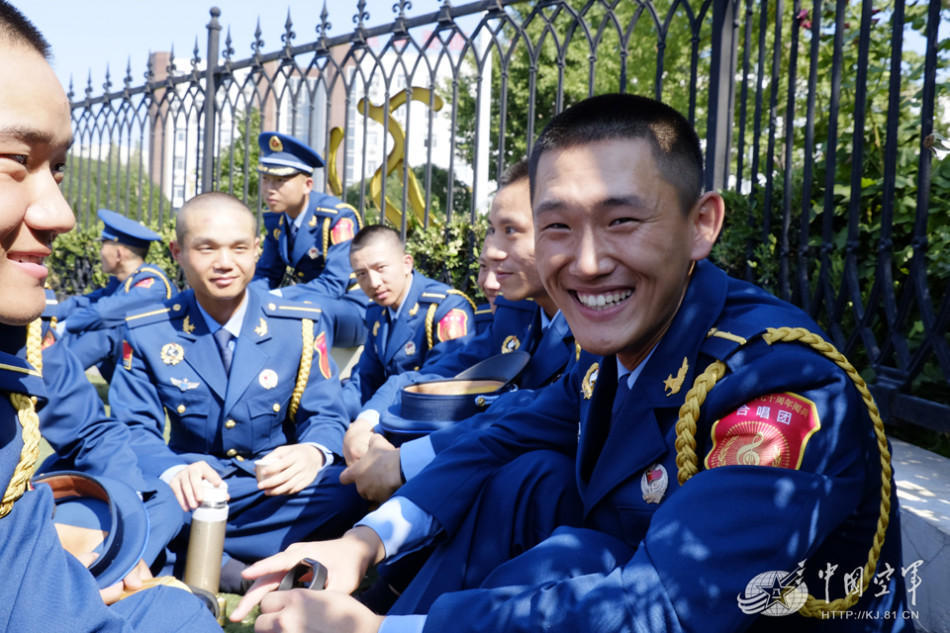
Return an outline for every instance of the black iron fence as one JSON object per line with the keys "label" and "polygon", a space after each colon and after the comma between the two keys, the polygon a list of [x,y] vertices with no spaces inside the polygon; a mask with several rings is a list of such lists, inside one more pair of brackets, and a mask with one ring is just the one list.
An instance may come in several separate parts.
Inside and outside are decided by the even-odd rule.
{"label": "black iron fence", "polygon": [[939,1],[663,0],[482,1],[456,6],[445,0],[428,13],[411,15],[412,4],[402,0],[374,27],[362,1],[356,3],[352,28],[332,30],[324,8],[312,38],[289,14],[278,45],[267,52],[259,28],[248,56],[239,55],[213,7],[204,52],[196,46],[189,60],[161,53],[151,55],[142,84],[127,69],[119,87],[107,76],[101,95],[89,83],[83,96],[70,91],[76,139],[64,188],[83,226],[92,224],[96,208],[109,207],[162,227],[189,196],[210,189],[230,191],[261,210],[256,170],[258,131],[276,129],[306,140],[328,160],[317,180],[328,190],[347,199],[371,220],[384,219],[406,232],[484,211],[499,172],[530,149],[532,139],[552,114],[590,94],[612,91],[636,92],[661,98],[689,116],[704,139],[707,159],[706,185],[723,191],[729,204],[729,222],[714,257],[734,274],[754,279],[809,311],[828,329],[836,345],[863,368],[887,419],[950,433],[950,161],[945,140],[950,124],[948,12]]}

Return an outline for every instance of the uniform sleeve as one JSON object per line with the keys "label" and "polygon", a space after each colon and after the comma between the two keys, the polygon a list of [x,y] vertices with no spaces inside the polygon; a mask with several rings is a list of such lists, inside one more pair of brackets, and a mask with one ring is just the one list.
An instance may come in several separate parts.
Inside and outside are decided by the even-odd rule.
{"label": "uniform sleeve", "polygon": [[358,393],[361,405],[369,400],[384,383],[386,378],[386,369],[376,350],[376,338],[370,334],[367,338],[356,366],[351,373],[350,381],[353,385],[351,389]]}
{"label": "uniform sleeve", "polygon": [[112,414],[129,427],[132,448],[138,457],[141,468],[147,477],[158,477],[170,467],[188,464],[167,446],[164,437],[165,413],[160,396],[139,344],[129,328],[123,330],[121,363],[114,373],[109,392],[109,401]]}
{"label": "uniform sleeve", "polygon": [[[332,238],[328,247],[323,270],[313,279],[305,284],[309,288],[322,295],[338,298],[344,296],[350,284],[350,275],[352,271],[349,258],[351,238],[339,243],[333,243]],[[329,231],[333,233],[335,227],[341,222],[353,223],[355,221],[347,217],[338,218]]]}
{"label": "uniform sleeve", "polygon": [[123,323],[127,312],[152,303],[157,303],[169,298],[174,290],[166,279],[156,272],[145,270],[135,275],[131,282],[123,285],[110,296],[104,297],[86,307],[75,311],[66,319],[66,331],[74,333],[118,326]]}
{"label": "uniform sleeve", "polygon": [[91,293],[80,295],[76,295],[70,296],[54,305],[48,305],[44,315],[48,317],[52,317],[62,322],[75,310],[89,306],[95,296],[97,298],[101,294],[103,289],[97,289]]}
{"label": "uniform sleeve", "polygon": [[315,324],[314,353],[307,385],[302,395],[300,405],[295,417],[296,423],[297,443],[317,443],[338,455],[342,455],[342,438],[349,420],[345,410],[338,370],[329,353],[329,344],[328,323],[323,316]]}
{"label": "uniform sleeve", "polygon": [[[840,374],[796,392],[815,403],[823,427],[812,437],[800,469],[731,464],[702,470],[664,501],[648,521],[644,537],[635,543],[636,526],[646,521],[632,507],[627,514],[615,503],[614,510],[629,537],[622,542],[602,532],[579,530],[571,533],[573,547],[603,561],[627,548],[626,556],[589,573],[564,571],[556,578],[535,584],[499,583],[496,587],[446,594],[432,604],[425,631],[503,631],[545,630],[554,632],[701,631],[712,633],[746,630],[758,616],[744,614],[737,603],[751,579],[769,571],[789,572],[816,553],[824,541],[854,512],[868,477],[860,439],[868,435],[861,404]],[[743,397],[723,384],[711,390],[703,416],[719,418],[743,404],[768,377],[747,372],[741,390],[752,390]],[[873,530],[858,529],[848,538],[859,542],[865,558]],[[815,362],[793,364],[801,375],[815,369]],[[824,595],[820,589],[812,586],[811,594]],[[709,429],[713,420],[707,419],[701,428]],[[772,365],[771,374],[782,374]],[[822,553],[815,561],[823,565]]]}
{"label": "uniform sleeve", "polygon": [[106,415],[102,402],[94,388],[87,379],[79,362],[67,348],[58,343],[43,351],[43,376],[50,394],[56,394],[39,413],[41,433],[61,459],[69,460],[76,470],[111,477],[125,482],[140,492],[155,490],[152,486],[147,485],[139,468],[137,459],[130,446],[130,434],[128,428],[114,418]]}
{"label": "uniform sleeve", "polygon": [[253,278],[256,283],[259,279],[268,288],[274,288],[279,285],[284,273],[286,266],[280,257],[278,241],[274,233],[280,218],[280,214],[272,213],[264,213],[265,234],[263,242],[262,252],[258,260]]}
{"label": "uniform sleeve", "polygon": [[443,451],[417,476],[400,488],[400,495],[410,500],[436,519],[449,534],[453,534],[472,506],[473,501],[484,483],[496,470],[526,451],[537,449],[549,449],[572,456],[576,455],[578,430],[578,392],[579,378],[572,373],[539,391],[530,409],[515,409],[507,408],[493,412],[484,412],[483,416],[491,415],[491,426],[485,428],[483,432],[466,435],[463,440]]}

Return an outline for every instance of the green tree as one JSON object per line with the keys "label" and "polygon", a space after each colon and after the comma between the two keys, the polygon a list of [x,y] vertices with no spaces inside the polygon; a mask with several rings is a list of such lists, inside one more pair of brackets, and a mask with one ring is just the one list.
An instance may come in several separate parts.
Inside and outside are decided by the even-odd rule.
{"label": "green tree", "polygon": [[243,200],[250,205],[256,204],[259,197],[259,174],[257,170],[260,153],[258,138],[261,131],[261,117],[259,109],[253,108],[249,110],[236,113],[234,119],[237,132],[229,146],[221,150],[217,159],[217,190],[229,193]]}

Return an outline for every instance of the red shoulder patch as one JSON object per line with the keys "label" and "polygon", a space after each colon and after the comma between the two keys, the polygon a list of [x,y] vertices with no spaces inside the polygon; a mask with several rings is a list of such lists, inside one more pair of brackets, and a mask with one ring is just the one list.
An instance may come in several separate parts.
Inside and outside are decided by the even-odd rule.
{"label": "red shoulder patch", "polygon": [[328,380],[331,376],[331,370],[325,332],[321,331],[319,335],[314,338],[314,351],[318,354],[317,363],[322,375]]}
{"label": "red shoulder patch", "polygon": [[41,345],[41,349],[45,350],[56,342],[55,334],[51,326],[47,331],[43,338]]}
{"label": "red shoulder patch", "polygon": [[711,431],[713,446],[705,460],[706,468],[730,465],[757,465],[796,469],[800,467],[808,440],[821,426],[817,410],[813,402],[802,396],[791,393],[761,395],[717,421]]}
{"label": "red shoulder patch", "polygon": [[353,220],[349,218],[340,218],[331,230],[331,242],[335,245],[352,239],[355,235],[354,224]]}
{"label": "red shoulder patch", "polygon": [[133,357],[133,348],[128,342],[124,340],[122,344],[122,351],[123,367],[127,370],[131,370],[132,363]]}
{"label": "red shoulder patch", "polygon": [[149,277],[136,282],[132,287],[139,287],[148,289],[153,285],[155,281],[155,277]]}
{"label": "red shoulder patch", "polygon": [[450,310],[438,323],[438,329],[437,329],[439,341],[445,341],[461,337],[467,335],[468,323],[468,315],[461,309],[455,308]]}

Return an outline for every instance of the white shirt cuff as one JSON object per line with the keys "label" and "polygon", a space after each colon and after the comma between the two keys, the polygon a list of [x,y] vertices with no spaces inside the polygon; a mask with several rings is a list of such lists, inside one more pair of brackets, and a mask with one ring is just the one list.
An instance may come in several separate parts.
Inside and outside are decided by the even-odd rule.
{"label": "white shirt cuff", "polygon": [[383,620],[378,630],[378,633],[422,633],[426,619],[426,615],[399,615],[397,616],[386,616]]}
{"label": "white shirt cuff", "polygon": [[369,422],[374,426],[378,424],[380,419],[380,415],[379,411],[372,409],[366,409],[361,411],[358,415],[356,419],[360,419],[365,420]]}
{"label": "white shirt cuff", "polygon": [[185,469],[188,465],[181,464],[170,467],[163,471],[159,477],[161,480],[170,485],[171,480],[181,471]]}
{"label": "white shirt cuff", "polygon": [[405,497],[395,496],[355,524],[364,525],[375,531],[383,543],[387,560],[404,550],[409,550],[428,541],[438,530],[433,517]]}
{"label": "white shirt cuff", "polygon": [[324,456],[324,461],[323,465],[320,470],[334,463],[334,456],[332,452],[321,444],[314,442],[305,442],[304,444],[313,446],[319,450]]}
{"label": "white shirt cuff", "polygon": [[403,475],[407,481],[413,478],[427,466],[435,457],[435,453],[430,437],[427,435],[404,443],[399,447],[400,455],[400,463]]}

